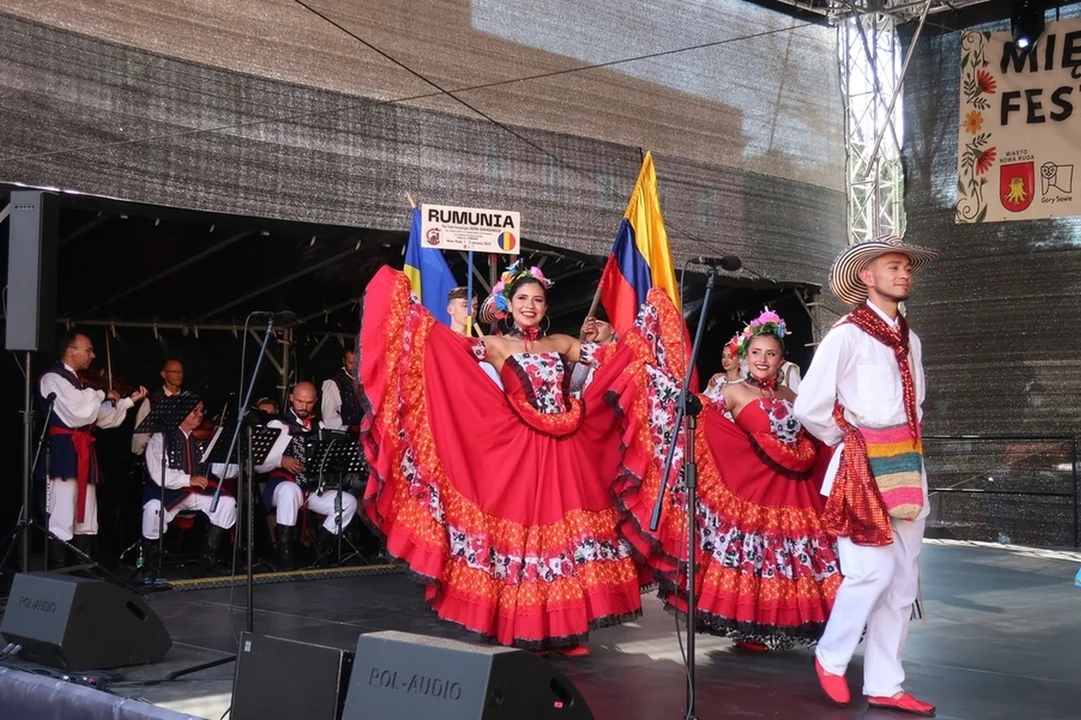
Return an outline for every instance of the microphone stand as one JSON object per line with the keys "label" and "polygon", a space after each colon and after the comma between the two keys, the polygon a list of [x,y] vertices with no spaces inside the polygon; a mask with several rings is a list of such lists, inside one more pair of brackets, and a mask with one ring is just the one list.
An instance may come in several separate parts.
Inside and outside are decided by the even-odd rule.
{"label": "microphone stand", "polygon": [[[0,563],[0,569],[6,567],[14,547],[16,536],[20,535],[20,572],[30,572],[30,529],[36,525],[32,508],[32,487],[34,475],[49,428],[48,421],[44,424],[32,460],[31,458],[33,415],[34,416],[29,364],[27,369],[26,392],[24,418],[24,452],[23,503],[16,525],[5,538],[4,543],[10,543]],[[47,493],[45,508],[45,528],[46,533],[45,552],[45,569],[48,570],[49,540],[49,521],[50,511]],[[51,414],[56,397],[55,393],[48,398],[44,416],[47,420]],[[46,489],[48,490],[49,453],[46,453]],[[26,360],[30,362],[30,352]]]}
{"label": "microphone stand", "polygon": [[697,625],[696,553],[697,549],[697,465],[695,457],[695,436],[698,416],[703,408],[700,399],[689,390],[698,355],[716,274],[716,266],[710,263],[707,275],[707,283],[699,315],[699,319],[682,389],[677,400],[678,408],[675,425],[676,430],[667,454],[658,495],[650,522],[650,530],[656,532],[659,526],[663,504],[680,432],[685,420],[685,447],[683,465],[683,476],[687,497],[687,546],[688,550],[687,569],[687,669],[688,677],[685,720],[697,720],[695,713],[696,692],[695,685],[695,644]]}
{"label": "microphone stand", "polygon": [[[236,451],[239,436],[246,423],[250,408],[250,401],[258,375],[274,325],[274,315],[269,315],[264,335],[260,347],[257,361],[243,399],[238,410],[238,419],[226,457],[233,458]],[[248,566],[246,575],[247,611],[247,632],[252,634],[253,618],[253,605],[252,524],[252,513],[254,473],[250,471],[246,480],[248,484],[248,505],[247,550]],[[236,661],[237,656],[235,653],[226,657],[173,672],[166,677],[167,681]],[[216,511],[224,481],[221,481],[215,490],[210,506],[210,514]],[[246,469],[252,470],[250,458]]]}

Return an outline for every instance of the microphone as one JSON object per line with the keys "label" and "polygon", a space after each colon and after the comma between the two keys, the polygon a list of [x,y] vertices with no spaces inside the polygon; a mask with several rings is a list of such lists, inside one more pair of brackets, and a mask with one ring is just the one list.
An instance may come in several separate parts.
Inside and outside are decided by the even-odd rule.
{"label": "microphone", "polygon": [[692,262],[699,264],[707,265],[727,271],[733,272],[738,270],[742,267],[742,263],[739,257],[735,256],[725,256],[718,258],[712,257],[700,256],[692,259]]}
{"label": "microphone", "polygon": [[57,397],[57,393],[53,392],[48,395],[46,399],[46,404],[50,405],[54,403]]}
{"label": "microphone", "polygon": [[272,324],[280,326],[283,325],[292,325],[298,321],[296,313],[289,311],[272,312],[268,311],[258,311],[252,313],[252,317],[260,317],[268,319]]}

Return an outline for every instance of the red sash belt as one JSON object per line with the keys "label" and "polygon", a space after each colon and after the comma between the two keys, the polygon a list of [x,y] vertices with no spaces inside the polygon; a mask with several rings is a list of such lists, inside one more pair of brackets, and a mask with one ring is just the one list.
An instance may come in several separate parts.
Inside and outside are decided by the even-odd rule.
{"label": "red sash belt", "polygon": [[74,429],[52,426],[49,432],[51,436],[64,435],[70,436],[77,457],[77,472],[76,476],[77,486],[76,523],[84,523],[87,486],[89,482],[92,456],[92,444],[96,441],[90,430]]}

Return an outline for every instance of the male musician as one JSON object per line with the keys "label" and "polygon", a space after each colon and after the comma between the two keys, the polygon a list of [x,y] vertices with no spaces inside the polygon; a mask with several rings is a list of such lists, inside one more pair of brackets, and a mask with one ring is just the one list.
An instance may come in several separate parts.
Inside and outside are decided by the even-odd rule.
{"label": "male musician", "polygon": [[321,412],[322,423],[324,428],[338,430],[358,431],[361,420],[361,411],[354,385],[354,376],[356,369],[354,349],[347,345],[342,352],[342,366],[335,375],[323,382],[321,389],[322,393]]}
{"label": "male musician", "polygon": [[[171,397],[180,394],[185,372],[182,364],[179,360],[171,359],[165,362],[160,372],[163,382],[162,387],[154,389],[136,411],[135,428],[149,415],[152,405],[159,402],[166,397]],[[142,455],[149,440],[150,436],[144,433],[133,433],[131,449],[133,454]]]}
{"label": "male musician", "polygon": [[[281,434],[264,462],[255,468],[257,472],[270,474],[262,496],[264,507],[276,509],[276,540],[278,547],[280,570],[290,570],[295,568],[293,549],[299,512],[302,506],[326,516],[319,535],[320,556],[329,555],[336,541],[337,521],[336,517],[337,489],[327,490],[321,493],[302,489],[298,483],[298,476],[305,470],[302,458],[296,456],[302,448],[292,441],[306,434],[318,431],[323,426],[313,415],[317,400],[317,390],[311,382],[301,382],[294,387],[289,397],[290,407],[282,417],[268,422],[267,427],[281,429]],[[357,501],[351,494],[343,493],[340,499],[342,515],[340,524],[343,530],[350,524],[357,510]]]}
{"label": "male musician", "polygon": [[[39,392],[45,403],[55,397],[49,417],[49,450],[46,461],[48,489],[49,533],[59,540],[70,542],[93,559],[97,556],[96,539],[98,528],[96,486],[101,480],[100,468],[93,446],[92,430],[118,427],[123,423],[130,408],[148,393],[142,386],[128,398],[120,398],[116,392],[106,392],[83,387],[78,372],[89,368],[95,356],[90,337],[73,329],[63,337],[60,361],[40,377]],[[52,555],[61,566],[67,549],[60,543],[55,543]]]}
{"label": "male musician", "polygon": [[151,481],[145,486],[142,525],[143,549],[147,567],[157,567],[157,553],[161,527],[161,498],[163,485],[165,502],[164,529],[181,511],[199,511],[208,516],[209,522],[198,560],[199,567],[207,574],[220,574],[225,571],[218,568],[218,554],[224,532],[236,525],[237,507],[235,498],[225,494],[224,487],[215,512],[210,510],[215,489],[221,478],[236,478],[237,465],[214,464],[208,475],[199,462],[205,447],[191,435],[203,423],[204,405],[197,395],[184,395],[180,399],[181,406],[178,413],[188,410],[179,425],[166,433],[154,433],[145,448],[146,468]]}

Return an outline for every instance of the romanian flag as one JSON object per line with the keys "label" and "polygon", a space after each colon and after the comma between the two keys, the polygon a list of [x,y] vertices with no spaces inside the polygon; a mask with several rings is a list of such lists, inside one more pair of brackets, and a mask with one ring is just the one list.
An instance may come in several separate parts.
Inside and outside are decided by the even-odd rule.
{"label": "romanian flag", "polygon": [[421,213],[419,208],[413,208],[410,231],[405,251],[403,271],[410,280],[413,293],[420,298],[423,306],[438,320],[449,326],[450,318],[446,310],[448,303],[448,294],[458,285],[441,251],[434,248],[424,248],[421,242]]}
{"label": "romanian flag", "polygon": [[669,246],[657,189],[657,181],[651,152],[647,152],[600,282],[601,292],[600,301],[617,333],[626,332],[633,324],[640,306],[644,302],[651,287],[658,286],[664,289],[677,308],[681,307]]}

